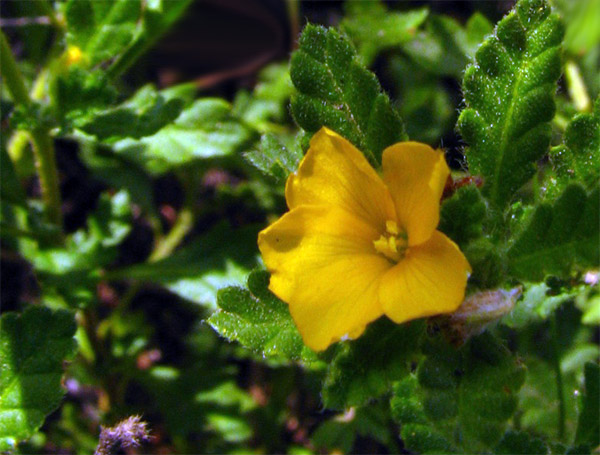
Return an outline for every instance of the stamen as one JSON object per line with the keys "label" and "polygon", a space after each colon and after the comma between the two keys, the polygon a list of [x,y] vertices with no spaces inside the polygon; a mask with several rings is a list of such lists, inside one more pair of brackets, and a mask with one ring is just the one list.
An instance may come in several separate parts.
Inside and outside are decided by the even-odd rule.
{"label": "stamen", "polygon": [[394,235],[398,235],[399,233],[399,231],[398,226],[396,222],[392,220],[387,220],[386,223],[386,229],[388,233]]}
{"label": "stamen", "polygon": [[377,240],[373,241],[373,244],[377,252],[383,255],[388,259],[394,262],[398,262],[403,258],[407,245],[407,238],[406,233],[400,230],[396,222],[392,220],[386,220],[386,233],[381,235]]}

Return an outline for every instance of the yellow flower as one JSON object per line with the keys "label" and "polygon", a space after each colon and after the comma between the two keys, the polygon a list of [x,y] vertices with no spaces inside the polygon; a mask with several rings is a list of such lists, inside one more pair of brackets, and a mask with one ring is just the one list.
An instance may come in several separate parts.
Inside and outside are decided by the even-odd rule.
{"label": "yellow flower", "polygon": [[64,60],[67,66],[69,66],[80,63],[84,59],[84,55],[81,49],[77,46],[70,45],[67,49],[64,54]]}
{"label": "yellow flower", "polygon": [[384,314],[397,323],[456,310],[462,302],[470,266],[456,244],[436,229],[439,219],[439,203],[449,171],[442,152],[423,144],[412,142],[396,143],[383,151],[383,178],[372,168],[362,154],[348,140],[323,127],[311,140],[310,147],[296,172],[287,180],[285,196],[290,211],[259,234],[258,244],[267,268],[271,273],[270,290],[289,305],[290,312],[307,346],[320,352],[337,340],[360,337],[367,324]]}

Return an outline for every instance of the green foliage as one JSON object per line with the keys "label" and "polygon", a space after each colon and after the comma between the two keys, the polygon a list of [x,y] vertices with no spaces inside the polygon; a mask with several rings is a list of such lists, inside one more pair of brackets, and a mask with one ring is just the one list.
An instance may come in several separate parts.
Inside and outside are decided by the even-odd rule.
{"label": "green foliage", "polygon": [[327,29],[314,25],[307,25],[299,39],[299,49],[292,55],[290,72],[292,80],[298,92],[292,99],[291,109],[296,122],[309,133],[314,133],[323,126],[327,126],[345,137],[362,151],[374,165],[380,163],[383,148],[406,139],[403,123],[398,114],[393,108],[387,95],[383,93],[376,77],[364,67],[351,44],[345,37],[333,29]]}
{"label": "green foliage", "polygon": [[598,410],[598,404],[600,401],[600,368],[597,363],[587,363],[585,366],[585,394],[582,401],[582,407],[575,437],[575,444],[587,444],[591,447],[597,447],[600,443],[600,418]]}
{"label": "green foliage", "polygon": [[0,192],[1,200],[5,202],[16,203],[21,204],[25,202],[25,195],[18,178],[14,165],[3,146],[0,150]]}
{"label": "green foliage", "polygon": [[312,435],[312,440],[315,446],[321,450],[327,449],[328,453],[339,451],[346,453],[351,453],[356,440],[360,437],[369,437],[376,440],[385,446],[393,449],[394,452],[399,451],[394,443],[394,436],[390,428],[390,424],[387,410],[380,404],[374,404],[374,405],[356,408],[351,408],[348,412],[333,419],[325,422],[318,427]]}
{"label": "green foliage", "polygon": [[[527,367],[527,378],[519,394],[520,414],[519,421],[522,429],[530,434],[535,433],[546,436],[549,441],[556,439],[560,412],[555,372],[550,364],[536,356],[528,356],[523,359]],[[577,402],[573,392],[577,387],[575,379],[570,375],[564,377],[565,405],[565,423],[567,434],[572,435],[573,428],[575,423]]]}
{"label": "green foliage", "polygon": [[31,306],[21,314],[10,312],[2,314],[0,336],[0,354],[2,368],[0,370],[0,451],[14,450],[17,443],[32,436],[39,428],[48,414],[57,408],[64,394],[61,384],[63,373],[63,363],[74,355],[76,348],[74,336],[76,327],[73,314],[65,311],[53,312],[47,308]]}
{"label": "green foliage", "polygon": [[494,453],[500,455],[523,454],[537,454],[544,455],[548,453],[548,448],[544,442],[540,439],[531,437],[528,433],[509,430],[503,437],[498,446],[495,448]]}
{"label": "green foliage", "polygon": [[255,133],[232,115],[230,104],[221,99],[204,98],[196,101],[190,106],[184,109],[174,122],[164,127],[155,134],[136,140],[129,138],[118,141],[113,147],[116,153],[138,163],[152,174],[161,174],[182,166],[187,166],[197,161],[227,156],[233,154],[255,137]]}
{"label": "green foliage", "polygon": [[395,105],[405,122],[406,131],[411,140],[423,142],[430,144],[437,144],[440,138],[450,131],[454,125],[456,113],[450,98],[449,92],[438,76],[418,67],[407,57],[395,56],[390,59],[389,72],[395,83],[397,101]]}
{"label": "green foliage", "polygon": [[414,38],[406,43],[403,47],[406,53],[417,63],[428,71],[437,75],[452,76],[458,79],[462,76],[466,65],[471,61],[476,50],[485,36],[491,33],[493,27],[483,15],[476,13],[469,20],[464,28],[455,20],[450,17],[435,15],[431,15],[426,24],[426,29],[417,33]]}
{"label": "green foliage", "polygon": [[575,179],[590,187],[600,179],[600,169],[597,164],[600,159],[600,98],[596,101],[593,113],[576,115],[568,124],[564,135],[564,143],[551,150],[550,161],[553,172],[548,179],[548,197],[556,196],[567,184]]}
{"label": "green foliage", "polygon": [[235,230],[224,224],[220,224],[202,237],[180,249],[167,258],[156,262],[140,264],[109,272],[109,277],[131,279],[162,284],[172,292],[190,301],[215,309],[217,291],[225,286],[241,285],[252,268],[258,265],[254,243],[258,233],[257,226],[249,226]]}
{"label": "green foliage", "polygon": [[358,52],[366,65],[370,66],[381,51],[391,48],[395,48],[411,40],[414,36],[418,27],[424,22],[428,15],[428,10],[424,8],[402,12],[393,12],[388,10],[383,3],[378,0],[369,2],[359,1],[349,1],[345,3],[346,15],[340,26],[342,30],[346,32],[358,48]]}
{"label": "green foliage", "polygon": [[114,261],[118,252],[118,246],[129,232],[131,218],[128,193],[121,192],[111,196],[104,194],[100,197],[96,210],[88,219],[87,228],[78,231],[66,238],[64,247],[59,247],[32,239],[21,238],[20,243],[21,254],[31,262],[42,284],[42,290],[48,302],[55,302],[59,306],[65,303],[73,308],[88,305],[94,299],[95,285],[98,281],[100,269]]}
{"label": "green foliage", "polygon": [[478,189],[474,184],[461,188],[449,199],[442,204],[440,216],[440,223],[438,229],[442,231],[461,247],[465,247],[470,241],[476,239],[482,235],[483,231],[483,222],[486,215],[487,209],[486,205]]}
{"label": "green foliage", "polygon": [[287,117],[287,110],[285,105],[293,92],[293,86],[290,77],[287,65],[279,64],[274,64],[266,67],[259,74],[258,81],[252,93],[241,91],[237,94],[233,104],[233,110],[235,115],[244,120],[246,124],[251,125],[257,130],[261,132],[266,132],[270,130],[272,122],[280,123],[285,121]]}
{"label": "green foliage", "polygon": [[158,39],[183,13],[191,0],[159,1],[144,3],[140,0],[111,0],[100,2],[89,0],[69,0],[64,6],[64,13],[67,24],[67,44],[82,49],[84,65],[93,66],[100,62],[113,61],[109,72],[118,73],[130,65],[139,54]]}
{"label": "green foliage", "polygon": [[308,347],[303,345],[301,337],[292,319],[287,305],[279,299],[268,290],[269,274],[263,271],[255,270],[249,275],[247,284],[248,290],[237,287],[231,287],[220,290],[217,296],[217,303],[219,310],[208,319],[208,323],[221,335],[230,340],[236,340],[246,347],[265,356],[277,356],[284,359],[297,360],[302,360],[309,363],[317,359],[315,355]]}
{"label": "green foliage", "polygon": [[62,73],[57,75],[51,87],[52,105],[59,119],[66,124],[66,128],[70,127],[69,123],[74,119],[85,118],[93,111],[104,108],[117,99],[116,89],[110,84],[104,72],[97,70],[90,71],[78,66],[71,66]]}
{"label": "green foliage", "polygon": [[[231,381],[231,369],[222,368],[219,372],[211,371],[212,365],[195,365],[182,370],[170,367],[158,366],[153,368],[148,376],[143,379],[155,400],[157,409],[165,416],[168,429],[177,439],[188,438],[196,431],[203,429],[207,432],[206,438],[229,442],[242,442],[251,436],[252,430],[243,416],[256,408],[256,403],[250,396]],[[174,399],[181,406],[173,407]],[[216,433],[218,438],[210,437]]]}
{"label": "green foliage", "polygon": [[279,141],[275,135],[271,134],[267,134],[262,137],[258,149],[246,153],[245,156],[254,166],[266,174],[271,176],[279,182],[285,181],[290,173],[294,172],[297,168],[302,155],[300,147],[295,144],[288,148]]}
{"label": "green foliage", "polygon": [[406,379],[397,386],[391,404],[394,417],[403,426],[402,435],[409,449],[421,452],[452,452],[458,449],[481,452],[492,448],[501,440],[507,420],[515,413],[517,402],[516,394],[525,380],[525,369],[498,340],[487,332],[471,339],[462,349],[456,350],[437,337],[426,342],[423,349],[426,356],[419,365],[417,372],[418,387],[414,379]]}
{"label": "green foliage", "polygon": [[600,45],[600,5],[597,1],[591,0],[580,0],[577,2],[573,2],[566,0],[552,0],[552,4],[557,7],[558,10],[564,18],[567,24],[564,42],[565,49],[571,54],[576,56],[580,56]]}
{"label": "green foliage", "polygon": [[108,60],[120,53],[132,42],[139,28],[139,20],[142,14],[142,5],[141,1],[118,0],[100,3],[88,0],[70,0],[64,6],[68,29],[67,44],[79,47],[90,60],[90,65],[94,65],[101,61]]}
{"label": "green foliage", "polygon": [[417,356],[420,339],[424,329],[424,324],[420,321],[402,325],[396,325],[386,319],[382,319],[368,326],[366,333],[354,342],[342,345],[336,352],[328,367],[323,385],[322,396],[325,407],[335,409],[346,409],[352,406],[358,406],[366,404],[370,399],[378,397],[388,392],[393,382],[399,380],[409,372],[410,364]]}
{"label": "green foliage", "polygon": [[467,156],[470,173],[484,177],[483,192],[496,207],[503,208],[510,202],[516,191],[534,175],[536,162],[546,153],[550,140],[551,130],[548,122],[553,118],[555,110],[554,95],[561,70],[560,45],[563,35],[563,27],[558,17],[552,13],[545,0],[521,0],[515,9],[499,22],[493,35],[485,41],[477,51],[475,64],[468,67],[464,75],[463,88],[466,105],[458,120],[458,126],[463,137],[469,145]]}
{"label": "green foliage", "polygon": [[394,386],[393,395],[390,403],[392,415],[397,422],[401,424],[400,435],[407,449],[423,454],[432,453],[453,453],[454,450],[451,445],[440,432],[429,422],[424,410],[423,401],[420,395],[420,390],[418,381],[415,375],[410,375],[405,378]]}
{"label": "green foliage", "polygon": [[508,251],[509,265],[512,275],[524,280],[541,281],[547,273],[564,277],[568,277],[573,269],[581,269],[585,267],[597,267],[600,262],[599,229],[599,209],[598,202],[600,195],[598,186],[588,195],[580,185],[569,185],[552,206],[546,203],[540,204],[533,214],[529,223]]}
{"label": "green foliage", "polygon": [[183,101],[177,98],[166,99],[153,88],[150,84],[140,89],[131,99],[120,105],[94,114],[91,119],[88,119],[77,127],[88,134],[96,136],[100,140],[104,140],[129,137],[136,139],[153,134],[176,119],[182,111]]}
{"label": "green foliage", "polygon": [[[254,68],[297,43],[280,32],[295,31],[301,15],[296,2],[289,2],[287,26],[272,22],[284,17],[242,11],[195,1],[188,19],[172,29],[192,0],[59,0],[3,3],[0,169],[2,260],[2,324],[0,335],[0,451],[93,453],[99,425],[110,427],[130,414],[143,414],[155,438],[139,451],[163,453],[478,453],[589,453],[600,444],[598,420],[599,224],[600,97],[600,83],[599,8],[596,0],[522,0],[494,27],[483,14],[497,15],[501,1],[475,2],[465,9],[441,2],[432,11],[406,3],[347,1],[342,9],[323,3],[310,11],[312,18],[332,18],[337,25],[306,25],[290,60]],[[385,147],[408,138],[444,148],[454,177],[469,175],[478,185],[455,179],[441,201],[439,229],[456,243],[471,264],[464,305],[454,313],[397,325],[384,318],[370,324],[359,339],[342,341],[317,354],[305,346],[286,305],[269,291],[269,273],[262,268],[256,242],[258,231],[285,211],[285,180],[295,171],[313,134],[325,125],[352,141],[377,168]],[[270,45],[250,57],[227,62],[229,40],[217,35],[224,14],[228,24],[261,27],[252,44]],[[193,24],[220,43],[207,54]],[[170,30],[174,32],[142,62],[139,58]],[[65,361],[73,358],[76,335],[80,350],[61,381]],[[63,397],[62,382],[70,398],[44,423]],[[468,331],[469,337],[444,341],[453,331]],[[168,87],[171,76],[187,82]],[[77,317],[63,309],[77,308]]]}
{"label": "green foliage", "polygon": [[547,319],[560,305],[571,300],[583,291],[581,286],[570,289],[563,289],[562,292],[550,288],[545,282],[534,284],[527,284],[522,298],[516,305],[512,312],[503,318],[503,323],[512,328],[522,328],[532,323]]}

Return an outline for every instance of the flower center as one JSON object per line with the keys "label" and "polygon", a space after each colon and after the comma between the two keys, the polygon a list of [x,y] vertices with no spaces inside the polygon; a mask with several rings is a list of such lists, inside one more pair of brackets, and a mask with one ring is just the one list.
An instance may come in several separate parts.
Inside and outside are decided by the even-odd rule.
{"label": "flower center", "polygon": [[380,236],[378,240],[373,241],[373,244],[377,252],[383,255],[390,260],[394,262],[399,262],[403,257],[408,245],[406,232],[400,230],[396,222],[391,220],[386,220],[386,233]]}

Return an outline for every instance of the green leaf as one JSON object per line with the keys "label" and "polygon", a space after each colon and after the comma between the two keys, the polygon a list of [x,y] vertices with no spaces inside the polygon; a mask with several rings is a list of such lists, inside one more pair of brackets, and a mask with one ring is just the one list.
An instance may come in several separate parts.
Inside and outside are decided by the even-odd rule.
{"label": "green leaf", "polygon": [[[253,433],[252,429],[246,419],[241,418],[241,414],[245,414],[257,407],[255,400],[246,392],[241,389],[232,381],[228,381],[220,384],[210,390],[200,392],[195,395],[195,401],[205,406],[212,405],[219,408],[207,412],[206,417],[206,428],[220,434],[226,442],[241,442],[250,438]],[[236,412],[231,412],[234,408]]]}
{"label": "green leaf", "polygon": [[139,20],[142,15],[142,2],[138,0],[112,0],[99,2],[91,0],[69,0],[64,6],[64,12],[67,24],[67,41],[68,45],[79,47],[83,52],[90,65],[94,65],[99,62],[113,58],[131,44],[142,26]]}
{"label": "green leaf", "polygon": [[233,116],[230,104],[221,99],[206,98],[198,100],[184,110],[173,123],[163,128],[154,135],[145,137],[139,140],[127,139],[119,141],[113,145],[114,151],[138,163],[153,174],[161,174],[182,166],[191,164],[198,160],[227,156],[235,153],[255,138],[255,133]]}
{"label": "green leaf", "polygon": [[583,398],[583,406],[579,418],[575,439],[575,444],[588,444],[592,447],[597,447],[600,443],[600,418],[598,410],[598,403],[600,403],[600,368],[597,363],[590,363],[585,364],[585,394]]}
{"label": "green leaf", "polygon": [[199,239],[180,249],[167,258],[160,261],[135,265],[108,273],[106,277],[110,279],[132,279],[162,284],[172,292],[186,299],[206,306],[212,309],[216,308],[216,296],[218,290],[227,286],[242,285],[250,270],[257,265],[256,244],[258,229],[255,225],[234,230],[221,223]]}
{"label": "green leaf", "polygon": [[408,324],[397,325],[386,319],[382,319],[369,326],[364,334],[357,340],[346,343],[339,347],[335,355],[329,365],[323,385],[322,397],[325,407],[336,409],[346,409],[352,406],[363,405],[371,399],[381,396],[390,390],[393,382],[399,380],[409,372],[410,363],[414,358],[419,346],[420,337],[425,327],[422,321],[414,321]]}
{"label": "green leaf", "polygon": [[515,412],[517,404],[516,394],[525,380],[525,368],[488,331],[472,339],[458,351],[438,337],[427,340],[422,350],[426,356],[421,362],[417,371],[419,387],[406,381],[392,398],[392,408],[395,417],[403,426],[410,425],[402,431],[403,440],[407,430],[411,450],[445,452],[461,449],[470,452],[484,452],[498,444],[504,432],[506,422]]}
{"label": "green leaf", "polygon": [[74,337],[76,326],[73,314],[65,311],[53,312],[47,308],[31,306],[21,314],[13,312],[4,313],[0,321],[1,326],[0,335],[0,451],[14,450],[17,443],[32,436],[43,423],[46,416],[57,408],[64,394],[61,384],[63,373],[63,361],[70,359],[76,352],[76,343]]}
{"label": "green leaf", "polygon": [[[519,407],[520,415],[519,419],[521,428],[531,434],[546,436],[546,440],[556,439],[560,415],[555,371],[551,365],[533,356],[527,356],[523,360],[527,367],[527,374],[526,381],[519,394]],[[574,393],[578,386],[574,376],[563,371],[563,387],[565,408],[566,434],[574,434],[576,414],[577,400]],[[536,337],[532,342],[539,344],[540,340]],[[549,338],[544,339],[549,343]]]}
{"label": "green leaf", "polygon": [[67,25],[67,45],[79,47],[83,53],[83,58],[79,65],[91,67],[103,62],[112,61],[106,73],[110,79],[124,72],[174,24],[182,15],[192,0],[158,0],[151,2],[143,2],[139,0],[104,0],[100,2],[93,0],[69,0],[62,6]]}
{"label": "green leaf", "polygon": [[367,2],[363,1],[349,1],[345,2],[346,14],[340,25],[341,29],[348,34],[357,47],[359,53],[366,65],[370,66],[381,51],[398,46],[409,41],[414,37],[416,30],[427,18],[428,10],[424,8],[401,12],[390,11],[382,2],[376,0]]}
{"label": "green leaf", "polygon": [[360,149],[374,165],[380,164],[383,148],[407,138],[401,118],[393,108],[387,95],[383,93],[376,76],[364,67],[350,42],[335,30],[309,24],[305,28],[299,40],[299,49],[292,55],[290,74],[298,93],[292,97],[291,109],[296,122],[311,135],[322,127],[326,126],[342,135]]}
{"label": "green leaf", "polygon": [[76,126],[88,134],[96,136],[100,140],[131,138],[137,139],[151,135],[172,122],[181,114],[184,102],[177,98],[166,99],[151,85],[146,85],[136,92],[132,98],[119,106],[95,113],[83,122],[78,122]]}
{"label": "green leaf", "polygon": [[[214,433],[233,441],[237,440],[236,431],[240,431],[240,436],[247,437],[249,430],[247,420],[242,417],[257,406],[251,397],[232,382],[235,371],[231,364],[227,365],[218,358],[208,356],[196,357],[191,364],[180,370],[171,366],[157,366],[139,378],[153,399],[151,403],[154,412],[159,412],[164,420],[170,434],[177,440],[188,441],[196,435],[201,434],[206,437],[206,432]],[[181,443],[178,451],[189,451],[181,449]],[[184,448],[190,446],[184,442]]]}
{"label": "green leaf", "polygon": [[566,50],[572,55],[577,56],[581,56],[597,47],[600,42],[600,3],[594,0],[579,0],[575,2],[567,0],[552,0],[552,4],[557,7],[558,11],[565,20],[566,30],[564,44]]}
{"label": "green leaf", "polygon": [[138,22],[139,27],[132,42],[127,46],[126,50],[117,56],[107,71],[108,75],[113,78],[118,75],[126,71],[141,55],[155,44],[183,15],[193,0],[149,0],[143,4],[141,21]]}
{"label": "green leaf", "polygon": [[487,208],[485,203],[478,189],[475,185],[469,185],[458,189],[454,195],[442,204],[440,215],[440,223],[438,229],[447,235],[462,248],[467,245],[470,241],[481,237],[483,232],[483,222],[486,216]]}
{"label": "green leaf", "polygon": [[302,157],[302,152],[299,146],[295,144],[291,147],[285,147],[274,134],[266,134],[261,139],[258,149],[248,152],[244,154],[245,158],[253,164],[257,168],[266,174],[274,177],[276,181],[282,182],[286,180],[288,176],[296,170],[299,162]]}
{"label": "green leaf", "polygon": [[119,190],[124,190],[131,196],[132,202],[138,204],[148,213],[155,213],[156,209],[154,202],[153,187],[153,183],[150,177],[139,164],[130,160],[123,156],[114,153],[107,147],[92,139],[88,140],[84,138],[80,138],[79,143],[80,145],[79,156],[86,166],[96,178]]}
{"label": "green leaf", "polygon": [[582,287],[580,286],[570,289],[564,290],[564,292],[558,293],[551,289],[546,283],[542,283],[532,284],[526,283],[522,299],[516,304],[511,313],[505,316],[502,320],[503,323],[512,328],[522,328],[532,323],[544,320],[551,316],[560,305],[571,300],[582,292]]}
{"label": "green leaf", "polygon": [[557,15],[553,14],[544,0],[521,0],[512,12],[499,22],[492,36],[483,43],[476,52],[476,63],[467,68],[463,82],[463,89],[466,105],[458,120],[458,127],[463,137],[468,144],[467,157],[470,173],[484,177],[483,192],[496,207],[503,208],[510,202],[516,191],[534,175],[536,162],[547,152],[550,141],[551,129],[550,124],[555,112],[554,94],[556,90],[556,82],[561,73],[560,46],[563,34],[562,25]]}
{"label": "green leaf", "polygon": [[575,179],[588,187],[600,180],[600,168],[597,164],[600,160],[600,98],[595,104],[594,113],[579,114],[573,117],[567,126],[564,137],[564,144],[551,149],[550,162],[553,171],[548,180],[548,190],[546,196],[548,198],[555,196],[566,186]]}
{"label": "green leaf", "polygon": [[426,30],[417,33],[413,40],[407,42],[403,47],[406,53],[417,63],[429,72],[439,76],[453,76],[457,79],[461,77],[466,66],[471,60],[483,38],[492,31],[492,26],[482,14],[475,13],[469,20],[464,29],[456,20],[450,17],[437,15],[431,15],[427,22]]}
{"label": "green leaf", "polygon": [[576,298],[575,302],[577,306],[583,313],[581,321],[583,324],[590,325],[600,325],[600,289],[598,285],[594,285],[587,292],[583,292]]}
{"label": "green leaf", "polygon": [[100,197],[96,211],[88,218],[87,229],[82,229],[67,237],[64,247],[48,246],[33,239],[20,239],[20,253],[32,264],[41,283],[45,298],[48,302],[58,300],[74,307],[80,307],[90,303],[95,295],[95,285],[99,279],[99,270],[117,258],[119,245],[129,232],[131,225],[130,200],[126,192],[120,192],[110,196],[105,193]]}
{"label": "green leaf", "polygon": [[389,73],[394,82],[394,86],[397,91],[392,95],[398,100],[395,104],[404,120],[408,136],[413,140],[431,144],[439,144],[442,137],[453,128],[457,115],[455,108],[450,99],[449,91],[438,77],[417,66],[407,58],[403,56],[395,56],[390,59]]}
{"label": "green leaf", "polygon": [[417,378],[415,375],[411,375],[394,385],[393,394],[390,403],[392,415],[397,422],[401,424],[400,431],[401,438],[406,448],[417,453],[423,454],[432,453],[437,454],[452,453],[456,452],[452,445],[436,427],[430,423],[425,413]]}
{"label": "green leaf", "polygon": [[248,277],[248,290],[238,287],[229,287],[219,291],[217,303],[220,309],[208,319],[208,323],[222,336],[232,341],[237,340],[245,347],[265,356],[276,356],[291,360],[302,360],[308,363],[317,359],[315,353],[305,346],[290,314],[287,304],[280,300],[268,290],[269,276],[268,272],[255,270]]}
{"label": "green leaf", "polygon": [[57,116],[66,128],[70,128],[71,123],[79,118],[84,118],[92,112],[105,108],[117,99],[117,92],[107,79],[104,70],[87,70],[78,66],[71,66],[66,70],[58,74],[52,84],[50,92],[52,104]]}
{"label": "green leaf", "polygon": [[11,159],[5,147],[0,147],[0,199],[3,203],[8,202],[22,204],[25,202],[25,193],[17,175],[15,168]]}
{"label": "green leaf", "polygon": [[287,64],[273,64],[268,66],[259,73],[258,82],[252,93],[239,91],[233,103],[233,113],[244,120],[247,124],[251,125],[260,132],[267,132],[272,130],[271,122],[285,123],[288,117],[287,104],[293,91],[293,86],[291,81]]}
{"label": "green leaf", "polygon": [[353,447],[356,440],[362,436],[379,442],[389,448],[390,453],[399,453],[398,448],[394,442],[395,437],[390,427],[389,414],[382,403],[375,403],[370,406],[352,408],[344,414],[324,422],[311,434],[311,443],[322,453],[354,453]]}
{"label": "green leaf", "polygon": [[518,432],[510,429],[503,437],[499,444],[494,450],[494,454],[502,455],[525,454],[537,454],[544,455],[548,454],[548,448],[544,442],[541,439],[532,437],[531,435],[525,432]]}
{"label": "green leaf", "polygon": [[534,212],[530,222],[508,251],[509,265],[511,274],[520,279],[532,281],[541,281],[548,273],[567,278],[573,270],[588,267],[597,267],[600,262],[600,242],[599,238],[600,226],[599,204],[600,190],[598,186],[588,195],[580,185],[569,185],[552,206],[546,203],[540,204]]}

